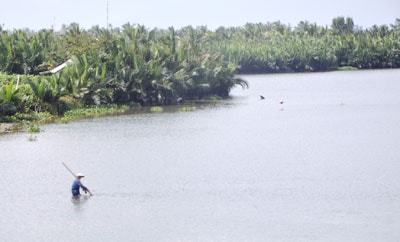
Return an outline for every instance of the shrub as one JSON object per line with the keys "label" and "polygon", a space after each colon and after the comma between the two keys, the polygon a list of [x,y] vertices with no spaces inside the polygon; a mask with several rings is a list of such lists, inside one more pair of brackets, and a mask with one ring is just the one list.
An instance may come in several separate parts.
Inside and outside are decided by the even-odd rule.
{"label": "shrub", "polygon": [[29,133],[39,133],[41,131],[39,126],[35,125],[32,125],[28,127],[27,130]]}

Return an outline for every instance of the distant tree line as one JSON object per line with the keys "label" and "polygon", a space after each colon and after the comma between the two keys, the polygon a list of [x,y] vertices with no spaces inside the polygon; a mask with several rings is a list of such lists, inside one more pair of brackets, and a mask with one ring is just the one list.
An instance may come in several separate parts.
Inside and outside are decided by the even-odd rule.
{"label": "distant tree line", "polygon": [[342,67],[351,67],[359,69],[400,68],[400,18],[392,25],[373,26],[367,29],[361,29],[355,25],[352,18],[339,17],[332,20],[330,28],[316,25],[307,21],[302,21],[294,28],[278,22],[263,24],[250,24],[237,28],[220,28],[211,33],[217,41],[210,41],[211,49],[224,54],[224,60],[235,63],[239,65],[238,73],[269,73],[292,72],[306,72],[335,70]]}
{"label": "distant tree line", "polygon": [[[160,105],[173,104],[182,99],[199,99],[215,95],[227,98],[231,89],[237,85],[247,88],[247,82],[234,75],[240,73],[266,73],[320,71],[334,70],[341,67],[368,68],[400,68],[400,19],[396,19],[393,25],[373,26],[367,29],[359,29],[350,18],[339,17],[332,20],[331,28],[318,26],[314,23],[303,21],[293,28],[280,22],[251,24],[249,23],[241,27],[219,28],[214,31],[208,30],[205,26],[193,28],[191,25],[180,29],[148,29],[140,25],[125,24],[120,28],[102,28],[95,26],[87,30],[74,23],[64,27],[58,32],[47,28],[39,31],[21,30],[7,31],[0,26],[0,73],[0,109],[0,114],[38,112],[48,111],[55,114],[61,114],[75,105],[90,105],[139,103],[143,105]],[[71,62],[63,71],[49,76],[40,76],[39,73],[48,71],[67,60]]]}

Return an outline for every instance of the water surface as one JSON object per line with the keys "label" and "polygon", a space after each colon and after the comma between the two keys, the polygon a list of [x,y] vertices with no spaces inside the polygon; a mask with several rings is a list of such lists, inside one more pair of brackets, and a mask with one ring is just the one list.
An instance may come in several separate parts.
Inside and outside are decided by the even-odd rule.
{"label": "water surface", "polygon": [[[85,120],[68,124],[52,124],[43,126],[35,141],[29,141],[31,134],[21,133],[0,136],[0,192],[2,208],[0,236],[5,241],[292,241],[398,241],[400,234],[400,93],[399,70],[382,70],[301,74],[255,75],[243,76],[250,84],[249,90],[235,89],[232,93],[232,98],[214,105],[202,105],[192,112],[143,113]],[[71,200],[70,188],[73,178],[60,162],[65,162],[76,172],[85,173],[83,183],[90,188],[94,197]],[[267,99],[261,100],[258,95],[263,95]]]}

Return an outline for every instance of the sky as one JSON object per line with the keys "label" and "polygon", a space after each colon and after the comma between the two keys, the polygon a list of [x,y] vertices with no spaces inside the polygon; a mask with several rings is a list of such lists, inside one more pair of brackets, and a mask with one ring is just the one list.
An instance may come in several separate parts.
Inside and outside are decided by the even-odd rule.
{"label": "sky", "polygon": [[78,23],[82,28],[89,29],[94,26],[106,27],[107,23],[114,27],[120,27],[127,23],[143,25],[148,28],[158,28],[165,29],[171,26],[178,28],[190,25],[194,27],[206,26],[211,30],[221,27],[238,27],[250,23],[263,23],[279,21],[284,24],[296,27],[300,21],[307,21],[322,26],[330,26],[334,17],[351,17],[356,25],[362,28],[368,28],[374,25],[389,25],[395,23],[396,18],[400,18],[400,0],[394,0],[315,0],[239,0],[123,0],[2,0],[1,6],[0,25],[5,29],[11,30],[28,28],[32,30],[36,30],[53,28],[58,31],[64,25],[68,25],[72,23]]}

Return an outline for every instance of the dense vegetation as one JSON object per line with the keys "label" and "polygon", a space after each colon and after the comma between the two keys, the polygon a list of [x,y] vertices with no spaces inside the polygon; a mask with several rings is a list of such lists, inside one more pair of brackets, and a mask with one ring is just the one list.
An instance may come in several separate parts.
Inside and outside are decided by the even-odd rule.
{"label": "dense vegetation", "polygon": [[[373,26],[368,29],[361,29],[355,26],[351,18],[338,17],[333,20],[330,28],[317,26],[306,21],[300,23],[294,28],[279,22],[261,24],[247,24],[243,27],[219,28],[213,32],[204,27],[194,28],[190,26],[179,29],[148,29],[143,26],[127,24],[119,28],[101,28],[97,26],[87,30],[81,28],[75,23],[63,27],[59,33],[45,28],[37,32],[26,30],[5,31],[0,27],[0,73],[0,109],[0,118],[31,113],[49,112],[56,115],[62,114],[69,110],[93,105],[112,104],[123,104],[160,105],[173,104],[182,99],[199,99],[215,95],[227,98],[231,89],[238,84],[247,88],[247,82],[234,75],[240,73],[265,73],[333,70],[346,66],[357,68],[400,68],[400,18],[391,26]],[[69,63],[65,69],[53,75],[45,76],[39,75],[68,60]]]}
{"label": "dense vegetation", "polygon": [[363,30],[355,26],[351,18],[338,17],[333,19],[331,28],[317,26],[306,21],[302,21],[294,28],[277,22],[264,24],[247,24],[243,27],[226,29],[222,28],[217,29],[213,34],[218,41],[213,41],[212,49],[219,52],[224,53],[225,60],[236,63],[240,66],[239,73],[267,73],[290,72],[319,71],[335,70],[342,67],[351,67],[359,69],[382,68],[400,68],[400,19],[397,19],[393,25],[373,26],[368,29]]}

